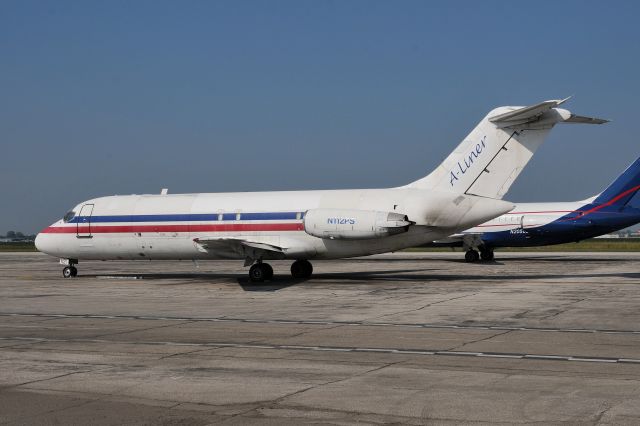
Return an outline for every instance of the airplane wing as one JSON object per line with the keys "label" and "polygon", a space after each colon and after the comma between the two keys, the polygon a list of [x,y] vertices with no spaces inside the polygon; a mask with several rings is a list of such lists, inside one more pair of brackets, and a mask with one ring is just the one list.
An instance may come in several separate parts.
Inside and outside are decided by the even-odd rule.
{"label": "airplane wing", "polygon": [[194,242],[198,250],[202,252],[214,254],[221,257],[237,258],[239,256],[245,257],[245,266],[252,264],[254,259],[282,259],[285,257],[284,252],[284,247],[279,246],[257,241],[252,241],[246,238],[220,237],[222,238],[205,238],[207,239],[194,238]]}

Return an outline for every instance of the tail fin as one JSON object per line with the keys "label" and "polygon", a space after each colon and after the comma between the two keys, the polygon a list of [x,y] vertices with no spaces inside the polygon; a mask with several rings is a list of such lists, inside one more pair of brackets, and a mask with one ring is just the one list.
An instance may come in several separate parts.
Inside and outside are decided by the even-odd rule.
{"label": "tail fin", "polygon": [[600,194],[594,198],[593,203],[610,205],[618,207],[623,207],[630,201],[640,188],[640,158],[638,158],[617,178]]}
{"label": "tail fin", "polygon": [[567,100],[551,100],[527,107],[500,107],[491,111],[441,164],[429,175],[406,186],[408,187],[426,189],[435,189],[484,197],[501,199],[540,146],[553,126],[561,122],[587,123],[602,124],[608,120],[576,116],[565,109],[556,108]]}

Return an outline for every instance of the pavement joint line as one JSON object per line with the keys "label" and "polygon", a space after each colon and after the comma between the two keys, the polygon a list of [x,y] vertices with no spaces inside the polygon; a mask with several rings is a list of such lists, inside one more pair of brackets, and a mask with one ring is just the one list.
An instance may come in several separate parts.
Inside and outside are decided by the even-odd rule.
{"label": "pavement joint line", "polygon": [[448,355],[467,356],[478,356],[482,354],[481,352],[476,352],[456,351],[439,351],[435,353],[438,355]]}
{"label": "pavement joint line", "polygon": [[602,362],[615,363],[619,360],[617,359],[596,358],[576,357],[569,357],[568,361],[572,361],[593,362]]}
{"label": "pavement joint line", "polygon": [[499,354],[487,353],[483,353],[478,355],[480,357],[485,357],[504,358],[508,358],[521,359],[525,356],[521,355]]}
{"label": "pavement joint line", "polygon": [[546,355],[525,354],[523,358],[541,359],[558,360],[569,360],[570,357],[566,356]]}
{"label": "pavement joint line", "polygon": [[463,325],[429,324],[393,323],[375,322],[317,321],[298,320],[260,319],[225,318],[203,317],[199,318],[181,317],[167,317],[124,315],[104,315],[82,314],[44,314],[22,313],[0,313],[0,316],[25,317],[83,318],[131,319],[173,321],[183,321],[226,322],[267,323],[313,325],[330,325],[334,324],[339,325],[385,327],[400,327],[434,329],[458,329],[481,330],[499,330],[545,332],[593,333],[614,334],[640,334],[640,330],[589,329],[561,328],[535,327],[492,326],[482,325]]}
{"label": "pavement joint line", "polygon": [[346,352],[350,352],[354,350],[355,349],[347,348],[327,347],[317,347],[313,350],[320,351],[333,351]]}

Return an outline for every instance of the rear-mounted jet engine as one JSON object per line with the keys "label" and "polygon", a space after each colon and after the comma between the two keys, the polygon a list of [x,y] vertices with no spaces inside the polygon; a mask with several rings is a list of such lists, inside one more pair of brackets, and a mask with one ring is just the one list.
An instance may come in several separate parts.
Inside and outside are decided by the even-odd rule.
{"label": "rear-mounted jet engine", "polygon": [[409,227],[415,223],[410,221],[406,215],[392,212],[346,209],[311,209],[306,212],[304,218],[304,231],[310,235],[325,239],[367,239],[380,238],[403,233],[408,231]]}

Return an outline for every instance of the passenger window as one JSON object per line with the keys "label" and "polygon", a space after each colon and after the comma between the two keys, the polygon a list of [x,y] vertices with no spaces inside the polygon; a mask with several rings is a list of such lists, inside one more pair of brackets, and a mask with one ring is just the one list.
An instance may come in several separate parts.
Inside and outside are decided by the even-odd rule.
{"label": "passenger window", "polygon": [[238,213],[236,215],[236,220],[240,220],[241,219],[241,215],[242,214]]}
{"label": "passenger window", "polygon": [[66,223],[72,220],[75,216],[75,212],[73,211],[69,211],[64,215],[63,220]]}
{"label": "passenger window", "polygon": [[297,212],[296,215],[296,219],[299,220],[302,218],[302,214],[301,212]]}
{"label": "passenger window", "polygon": [[218,215],[218,221],[223,221],[223,214],[221,213],[219,214]]}

